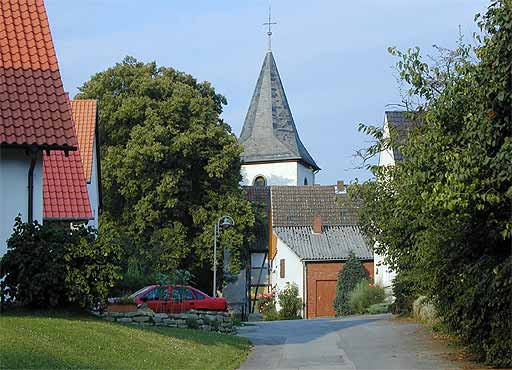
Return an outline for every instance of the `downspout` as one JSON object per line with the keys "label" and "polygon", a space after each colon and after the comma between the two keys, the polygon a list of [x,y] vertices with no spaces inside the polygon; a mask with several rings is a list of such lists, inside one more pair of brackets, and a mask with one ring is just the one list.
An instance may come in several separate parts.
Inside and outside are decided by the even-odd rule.
{"label": "downspout", "polygon": [[308,299],[307,284],[307,264],[304,260],[303,262],[303,286],[304,306],[304,318],[307,319],[308,319],[308,304],[307,297]]}
{"label": "downspout", "polygon": [[30,165],[28,173],[28,222],[31,223],[33,222],[33,218],[34,188],[34,171],[37,160],[37,150],[32,148],[29,152],[30,158]]}

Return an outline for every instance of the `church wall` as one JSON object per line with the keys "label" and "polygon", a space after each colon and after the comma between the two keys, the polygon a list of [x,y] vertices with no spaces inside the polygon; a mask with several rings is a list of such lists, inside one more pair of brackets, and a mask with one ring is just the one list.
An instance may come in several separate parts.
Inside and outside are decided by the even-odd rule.
{"label": "church wall", "polygon": [[298,163],[296,162],[291,161],[287,162],[262,163],[242,165],[242,185],[246,186],[249,185],[253,185],[254,179],[258,176],[265,176],[267,186],[282,185],[287,185],[294,186],[298,185],[298,169],[297,171]]}
{"label": "church wall", "polygon": [[[314,185],[315,181],[315,175],[313,171],[309,168],[306,167],[300,163],[298,163],[297,170],[297,177],[298,185],[309,185]],[[307,184],[305,182],[305,180],[307,180]]]}

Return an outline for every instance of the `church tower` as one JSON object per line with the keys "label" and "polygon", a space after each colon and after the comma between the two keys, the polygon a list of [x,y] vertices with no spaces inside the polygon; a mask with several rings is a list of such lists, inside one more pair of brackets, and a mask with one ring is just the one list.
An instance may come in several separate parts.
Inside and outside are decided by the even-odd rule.
{"label": "church tower", "polygon": [[268,186],[277,185],[314,185],[315,175],[320,169],[301,141],[299,137],[271,49],[270,38],[272,33],[270,29],[271,22],[269,18],[268,29],[269,45],[244,123],[239,142],[243,146],[242,163],[242,185]]}

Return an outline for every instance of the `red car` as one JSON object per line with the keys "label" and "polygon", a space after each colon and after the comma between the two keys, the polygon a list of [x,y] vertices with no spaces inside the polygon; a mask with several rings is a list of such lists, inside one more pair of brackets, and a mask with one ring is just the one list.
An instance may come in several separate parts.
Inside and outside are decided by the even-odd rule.
{"label": "red car", "polygon": [[155,312],[166,313],[181,313],[191,309],[217,311],[227,311],[227,302],[225,298],[213,298],[202,292],[190,286],[152,285],[141,289],[130,296],[134,298],[136,304],[145,304]]}

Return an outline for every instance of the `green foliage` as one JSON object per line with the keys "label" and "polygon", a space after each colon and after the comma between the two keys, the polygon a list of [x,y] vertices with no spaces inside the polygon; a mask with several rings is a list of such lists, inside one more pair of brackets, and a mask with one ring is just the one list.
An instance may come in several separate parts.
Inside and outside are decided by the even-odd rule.
{"label": "green foliage", "polygon": [[336,296],[333,304],[335,312],[337,316],[348,315],[352,314],[353,312],[349,304],[350,294],[361,280],[368,278],[368,273],[363,267],[362,263],[359,261],[353,252],[351,252],[344,266],[339,273],[336,290]]}
{"label": "green foliage", "polygon": [[97,235],[92,229],[81,226],[72,230],[71,235],[73,241],[65,246],[64,263],[66,267],[65,282],[67,289],[67,298],[70,302],[79,304],[80,306],[89,307],[104,301],[110,290],[121,276],[119,272],[120,257],[122,253],[122,247],[119,243],[117,234],[108,228],[104,228],[102,224]]}
{"label": "green foliage", "polygon": [[286,288],[279,292],[278,297],[278,301],[281,308],[279,312],[279,317],[284,320],[292,320],[301,318],[300,313],[302,306],[302,300],[299,296],[299,291],[298,287],[296,283],[287,284]]}
{"label": "green foliage", "polygon": [[350,294],[349,299],[349,306],[352,312],[359,314],[364,314],[371,305],[383,303],[385,298],[385,293],[384,289],[380,286],[370,284],[365,278],[358,283],[354,289]]}
{"label": "green foliage", "polygon": [[21,304],[32,307],[56,307],[71,303],[76,303],[84,307],[105,301],[109,290],[119,277],[118,266],[120,249],[111,234],[105,234],[96,239],[96,234],[92,229],[81,226],[70,230],[45,224],[41,225],[36,222],[32,223],[23,223],[18,216],[14,226],[14,231],[8,241],[8,251],[1,259],[1,278],[5,277],[5,284],[12,289],[10,293]]}
{"label": "green foliage", "polygon": [[369,306],[366,310],[366,312],[369,314],[382,314],[390,312],[390,305],[387,303],[379,303]]}
{"label": "green foliage", "polygon": [[407,280],[407,275],[403,273],[399,273],[394,279],[392,285],[393,295],[395,299],[391,306],[391,312],[395,314],[404,315],[409,315],[412,311],[414,301],[417,296],[413,289],[413,282]]}
{"label": "green foliage", "polygon": [[122,296],[122,297],[115,299],[116,300],[112,303],[123,305],[131,305],[135,304],[135,301],[133,297],[129,296]]}
{"label": "green foliage", "polygon": [[[178,268],[193,268],[194,274],[209,272],[213,261],[212,243],[214,224],[219,216],[229,213],[235,221],[235,226],[220,233],[220,245],[228,250],[231,257],[229,270],[238,273],[244,258],[242,246],[250,243],[255,219],[251,204],[246,201],[239,186],[241,165],[240,160],[241,148],[227,123],[220,118],[225,98],[216,92],[208,82],[199,83],[191,76],[168,67],[159,67],[154,63],[142,63],[128,56],[120,63],[95,75],[79,89],[78,99],[97,98],[101,107],[99,112],[105,215],[111,227],[119,231],[123,236],[126,264],[122,270],[127,271],[129,261],[134,260],[140,264],[139,268],[148,276],[157,271],[166,273]],[[221,266],[222,253],[218,255]]]}
{"label": "green foliage", "polygon": [[[393,135],[387,140],[376,135],[377,147],[382,148],[391,145],[399,148],[406,160],[393,167],[374,168],[375,180],[349,188],[351,196],[365,203],[360,216],[365,232],[378,243],[376,251],[386,256],[388,263],[398,274],[404,296],[424,295],[431,300],[447,328],[478,354],[488,363],[503,367],[512,366],[512,264],[511,250],[512,220],[511,214],[512,180],[510,173],[512,161],[512,15],[510,1],[498,0],[491,3],[485,16],[476,16],[483,35],[476,35],[478,46],[473,48],[460,43],[456,50],[439,49],[439,55],[433,66],[423,61],[417,48],[404,52],[390,49],[399,58],[398,69],[402,80],[410,86],[405,104],[415,112],[409,115],[420,125],[409,133],[407,140],[400,142]],[[422,104],[410,105],[414,98]],[[368,153],[377,152],[375,145]]]}
{"label": "green foliage", "polygon": [[171,271],[168,273],[164,273],[158,272],[155,274],[157,283],[160,285],[189,285],[193,278],[193,274],[187,270],[177,269]]}
{"label": "green foliage", "polygon": [[276,303],[275,292],[271,292],[269,293],[261,293],[257,296],[258,302],[257,300],[257,305],[258,311],[262,314],[265,321],[270,321],[278,319],[278,314],[276,308]]}

